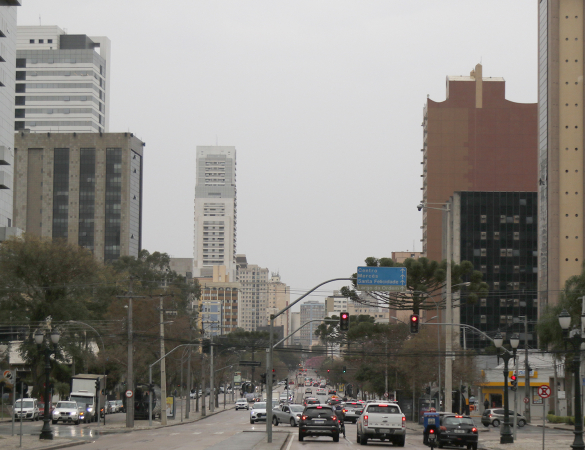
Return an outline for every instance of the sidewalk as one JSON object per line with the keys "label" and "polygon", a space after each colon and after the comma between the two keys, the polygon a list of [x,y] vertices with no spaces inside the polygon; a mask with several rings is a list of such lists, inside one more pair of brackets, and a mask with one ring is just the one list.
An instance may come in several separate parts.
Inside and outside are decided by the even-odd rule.
{"label": "sidewalk", "polygon": [[[103,434],[129,433],[134,431],[138,431],[178,426],[192,423],[234,408],[234,405],[230,405],[224,410],[222,405],[211,414],[208,410],[206,416],[202,417],[200,412],[190,412],[191,417],[188,419],[183,418],[182,423],[179,416],[174,420],[168,419],[168,426],[161,426],[160,421],[153,421],[152,427],[148,426],[148,421],[135,421],[135,428],[126,428],[125,421],[111,424],[107,424],[107,415],[106,418],[106,426],[94,424],[83,430],[87,430],[87,435],[84,437],[61,437],[57,436],[51,441],[39,439],[40,429],[33,434],[23,434],[22,439],[22,447],[19,447],[20,441],[20,435],[0,435],[0,447],[3,450],[30,449],[40,449],[45,450],[58,449],[72,447],[90,443],[94,440],[92,436]],[[275,449],[274,444],[267,448]]]}

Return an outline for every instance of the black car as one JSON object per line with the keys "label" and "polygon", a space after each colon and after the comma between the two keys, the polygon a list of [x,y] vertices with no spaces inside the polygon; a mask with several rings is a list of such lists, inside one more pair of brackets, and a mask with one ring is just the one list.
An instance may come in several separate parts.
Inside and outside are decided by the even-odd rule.
{"label": "black car", "polygon": [[323,405],[310,405],[305,407],[299,422],[299,431],[298,440],[302,442],[305,436],[331,436],[334,442],[339,442],[340,430],[340,425],[339,420],[335,412],[331,406]]}
{"label": "black car", "polygon": [[450,445],[467,446],[467,450],[477,450],[478,442],[478,431],[471,417],[459,415],[443,415],[440,420],[441,425],[437,438],[438,443],[441,448],[444,445]]}

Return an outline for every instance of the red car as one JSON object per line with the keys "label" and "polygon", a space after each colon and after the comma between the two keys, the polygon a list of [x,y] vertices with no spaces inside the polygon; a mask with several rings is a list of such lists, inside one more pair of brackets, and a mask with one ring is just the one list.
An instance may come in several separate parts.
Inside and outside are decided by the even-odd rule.
{"label": "red car", "polygon": [[289,383],[289,385],[293,385],[296,383],[292,380],[290,380]]}
{"label": "red car", "polygon": [[[42,418],[44,417],[44,404],[43,402],[39,402],[37,403],[39,410],[39,417]],[[51,403],[49,413],[50,415],[54,409],[54,407]]]}

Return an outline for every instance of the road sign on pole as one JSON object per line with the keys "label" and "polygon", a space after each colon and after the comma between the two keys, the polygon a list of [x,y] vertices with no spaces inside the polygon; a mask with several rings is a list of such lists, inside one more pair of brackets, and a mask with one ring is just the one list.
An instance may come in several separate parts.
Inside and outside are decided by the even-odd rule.
{"label": "road sign on pole", "polygon": [[529,402],[529,398],[527,397],[526,397],[523,399],[524,403],[528,403]]}
{"label": "road sign on pole", "polygon": [[407,274],[407,269],[404,267],[366,267],[357,267],[357,288],[361,291],[404,291],[406,288]]}
{"label": "road sign on pole", "polygon": [[551,390],[549,386],[547,385],[541,385],[538,389],[538,393],[541,398],[546,398],[550,397],[551,393]]}

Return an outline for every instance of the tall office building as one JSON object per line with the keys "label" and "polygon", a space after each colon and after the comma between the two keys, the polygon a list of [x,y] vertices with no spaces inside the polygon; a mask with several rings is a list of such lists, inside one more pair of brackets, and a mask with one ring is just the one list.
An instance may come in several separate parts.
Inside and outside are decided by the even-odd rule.
{"label": "tall office building", "polygon": [[[453,240],[453,261],[458,262],[465,260],[472,262],[475,269],[483,273],[483,280],[489,285],[489,294],[475,302],[469,302],[464,293],[459,300],[454,302],[454,322],[467,324],[487,333],[492,333],[498,329],[503,333],[524,330],[524,325],[513,327],[519,316],[528,316],[528,343],[530,347],[537,347],[536,336],[534,331],[538,313],[537,296],[537,215],[538,205],[536,192],[456,192],[451,199]],[[492,344],[476,333],[469,333],[462,329],[460,343],[461,347],[480,349]],[[434,315],[435,309],[427,312]],[[524,332],[520,337],[524,342]]]}
{"label": "tall office building", "polygon": [[[306,301],[300,305],[300,325],[315,319],[324,319],[326,315],[325,307],[325,303],[317,301]],[[304,349],[309,349],[313,345],[313,341],[317,341],[317,338],[314,333],[317,328],[320,324],[319,322],[311,322],[300,330],[300,342]]]}
{"label": "tall office building", "polygon": [[98,260],[110,262],[127,255],[137,257],[141,248],[142,226],[143,158],[143,143],[131,133],[30,133],[23,131],[14,135],[15,139],[14,225],[26,232],[43,237],[66,239],[69,243],[82,246],[92,251]]}
{"label": "tall office building", "polygon": [[212,276],[213,266],[220,265],[225,266],[227,279],[222,281],[232,282],[236,280],[236,236],[237,214],[236,185],[236,148],[229,146],[197,146],[196,167],[196,179],[194,209],[194,264],[193,273],[196,278]]}
{"label": "tall office building", "polygon": [[14,166],[14,133],[13,126],[15,79],[16,44],[17,26],[17,7],[21,5],[21,0],[6,1],[0,1],[0,242],[19,233],[13,223],[13,188]]}
{"label": "tall office building", "polygon": [[[277,273],[272,273],[267,285],[267,299],[266,320],[268,325],[269,323],[271,314],[276,314],[290,304],[290,287],[281,281],[280,275]],[[276,326],[282,327],[284,335],[285,337],[293,330],[290,330],[290,309],[284,313],[277,317],[274,324]]]}
{"label": "tall office building", "polygon": [[583,152],[585,146],[584,137],[584,98],[583,81],[584,71],[585,8],[583,0],[540,0],[538,4],[539,12],[539,57],[538,61],[539,89],[539,145],[538,149],[539,167],[539,296],[540,306],[556,303],[567,279],[581,273],[585,256],[585,245],[584,198],[583,194],[585,162]]}
{"label": "tall office building", "polygon": [[16,131],[27,129],[33,132],[109,132],[109,124],[110,40],[106,37],[89,37],[85,35],[66,34],[62,29],[56,26],[18,26],[18,33],[16,59],[16,103],[14,127]]}
{"label": "tall office building", "polygon": [[254,264],[248,264],[247,259],[245,255],[237,255],[237,280],[240,284],[238,327],[242,328],[246,331],[257,331],[259,327],[267,326],[266,312],[268,307],[268,292],[269,270]]}
{"label": "tall office building", "polygon": [[231,282],[223,281],[226,279],[225,266],[213,266],[213,275],[211,279],[207,278],[201,278],[198,280],[201,285],[201,296],[199,300],[199,309],[200,313],[198,317],[199,325],[198,329],[203,329],[206,336],[222,335],[235,331],[238,325],[238,305],[240,286],[239,282]]}
{"label": "tall office building", "polygon": [[423,209],[423,253],[432,260],[444,259],[442,252],[443,223],[440,209],[456,191],[537,191],[537,105],[515,103],[505,99],[505,82],[503,78],[482,77],[482,64],[478,64],[469,76],[448,76],[446,84],[446,101],[438,102],[428,99],[424,109],[423,126],[423,175],[422,200],[432,209]]}

